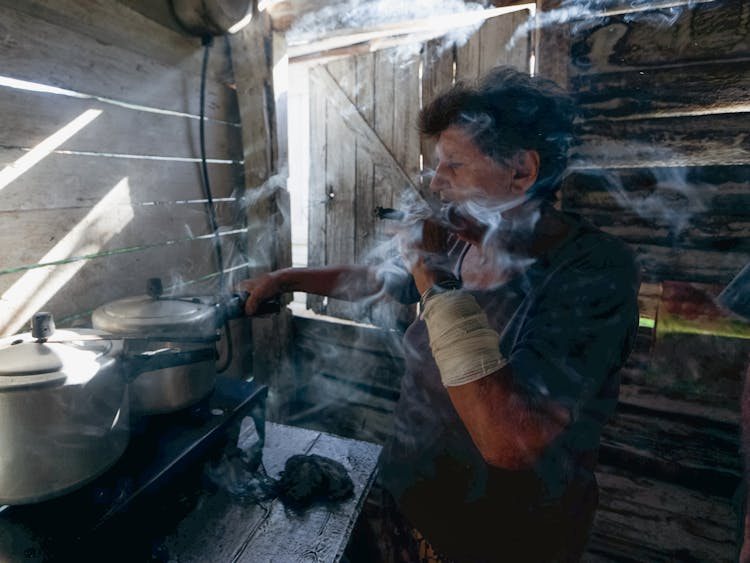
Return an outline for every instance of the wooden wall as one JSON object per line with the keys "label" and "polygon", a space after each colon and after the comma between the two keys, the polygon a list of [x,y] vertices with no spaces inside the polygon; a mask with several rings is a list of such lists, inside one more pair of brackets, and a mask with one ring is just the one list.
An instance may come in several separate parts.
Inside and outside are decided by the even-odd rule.
{"label": "wooden wall", "polygon": [[646,278],[726,283],[750,260],[750,239],[748,229],[750,214],[750,68],[747,60],[750,55],[750,5],[740,0],[722,0],[658,11],[643,11],[589,21],[587,30],[574,34],[570,44],[569,85],[583,106],[582,142],[577,152],[579,173],[564,190],[564,207],[584,213],[605,228],[631,243],[639,255]]}
{"label": "wooden wall", "polygon": [[[739,392],[750,346],[746,340],[712,335],[663,334],[659,321],[665,304],[662,286],[674,279],[720,290],[750,259],[750,240],[746,229],[750,215],[750,112],[746,65],[750,49],[750,5],[740,0],[676,3],[669,9],[658,10],[617,2],[599,3],[597,10],[569,22],[544,28],[538,59],[541,73],[557,80],[577,96],[584,112],[579,124],[581,143],[575,150],[574,172],[563,187],[563,208],[580,214],[631,244],[641,264],[644,282],[641,298],[642,316],[656,322],[656,328],[642,325],[636,350],[622,373],[621,399],[615,419],[605,428],[598,477],[602,487],[602,499],[590,551],[595,560],[669,560],[730,561],[734,555],[734,516],[731,502],[742,470],[738,444]],[[551,15],[558,2],[543,2]]]}
{"label": "wooden wall", "polygon": [[[213,238],[206,216],[201,174],[199,140],[199,101],[203,49],[199,39],[185,35],[168,17],[168,2],[58,0],[54,2],[1,0],[0,5],[1,54],[0,107],[4,122],[0,135],[0,334],[11,334],[23,329],[35,310],[52,310],[59,325],[87,324],[89,312],[107,301],[144,292],[147,278],[161,277],[166,287],[198,294],[216,291],[218,271]],[[253,138],[249,105],[261,123],[267,122],[267,106],[250,97],[254,71],[265,77],[264,70],[244,53],[241,45],[262,31],[255,29],[230,39],[218,37],[210,51],[206,83],[205,126],[208,170],[220,226],[225,270],[231,275],[246,276],[248,239],[247,196],[275,171],[269,165],[259,166],[253,154],[268,154],[271,143],[261,128]],[[160,4],[161,24],[140,13],[147,4],[153,9]],[[248,96],[237,99],[238,88]],[[267,65],[262,50],[258,57]]]}

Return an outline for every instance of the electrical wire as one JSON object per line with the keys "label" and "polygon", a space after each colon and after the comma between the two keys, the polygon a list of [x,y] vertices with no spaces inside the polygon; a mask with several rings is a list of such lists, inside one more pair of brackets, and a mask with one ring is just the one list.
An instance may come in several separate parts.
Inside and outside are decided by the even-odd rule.
{"label": "electrical wire", "polygon": [[[201,158],[201,164],[204,196],[206,200],[206,208],[210,228],[215,238],[214,245],[219,275],[219,295],[223,297],[226,293],[226,286],[221,239],[214,206],[208,171],[205,135],[205,107],[207,71],[210,49],[213,44],[213,36],[206,35],[201,38],[204,49],[204,54],[201,73],[200,96],[200,114],[199,135]],[[231,331],[228,320],[224,320],[224,328],[227,351],[224,363],[217,368],[217,373],[224,373],[231,363],[233,355],[233,348]]]}

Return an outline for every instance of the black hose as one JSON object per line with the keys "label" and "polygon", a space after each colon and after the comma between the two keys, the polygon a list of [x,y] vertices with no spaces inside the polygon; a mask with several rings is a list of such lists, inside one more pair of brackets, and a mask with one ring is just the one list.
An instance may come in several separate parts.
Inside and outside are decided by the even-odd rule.
{"label": "black hose", "polygon": [[[206,151],[205,132],[205,97],[207,70],[210,48],[213,43],[213,36],[207,35],[202,38],[202,43],[204,47],[204,55],[201,74],[200,97],[200,118],[199,133],[201,157],[203,186],[209,225],[215,238],[214,245],[219,275],[219,295],[223,297],[226,293],[222,247],[218,224],[214,206],[208,171]],[[226,371],[231,363],[233,355],[232,337],[228,319],[224,323],[227,346],[227,353],[224,363],[216,369],[218,374]]]}

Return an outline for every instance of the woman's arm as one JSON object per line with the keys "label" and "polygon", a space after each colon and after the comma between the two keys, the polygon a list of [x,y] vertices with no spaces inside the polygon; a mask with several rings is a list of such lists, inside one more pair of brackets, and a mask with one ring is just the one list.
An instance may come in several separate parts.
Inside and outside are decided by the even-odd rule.
{"label": "woman's arm", "polygon": [[381,291],[383,284],[372,267],[358,265],[343,265],[317,268],[286,268],[241,281],[237,288],[250,294],[245,306],[245,313],[252,316],[259,304],[280,294],[297,291],[352,301],[374,295]]}
{"label": "woman's arm", "polygon": [[[428,295],[422,315],[427,325],[433,355],[450,398],[471,437],[488,464],[507,469],[529,468],[539,459],[549,445],[577,416],[580,409],[596,396],[611,374],[622,364],[630,349],[637,324],[637,271],[629,265],[570,271],[552,280],[546,293],[537,297],[533,313],[528,311],[510,347],[500,352],[500,335],[492,329],[484,312],[470,293],[457,291]],[[425,292],[436,280],[430,271],[419,264],[412,270],[419,289]]]}

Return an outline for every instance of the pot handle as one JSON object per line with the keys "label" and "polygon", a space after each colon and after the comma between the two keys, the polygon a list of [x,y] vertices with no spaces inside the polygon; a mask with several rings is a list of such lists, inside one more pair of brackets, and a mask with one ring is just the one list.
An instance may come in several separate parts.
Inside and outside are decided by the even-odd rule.
{"label": "pot handle", "polygon": [[[232,294],[228,297],[224,299],[221,305],[217,326],[223,325],[225,321],[245,317],[244,306],[250,294],[248,292],[240,291]],[[278,296],[260,303],[254,315],[255,316],[261,316],[279,313],[281,309],[281,305]]]}
{"label": "pot handle", "polygon": [[134,380],[140,375],[145,372],[207,361],[214,362],[219,358],[216,350],[214,347],[187,351],[177,351],[167,348],[154,351],[144,352],[131,356],[127,356],[124,358],[126,379],[130,382]]}

